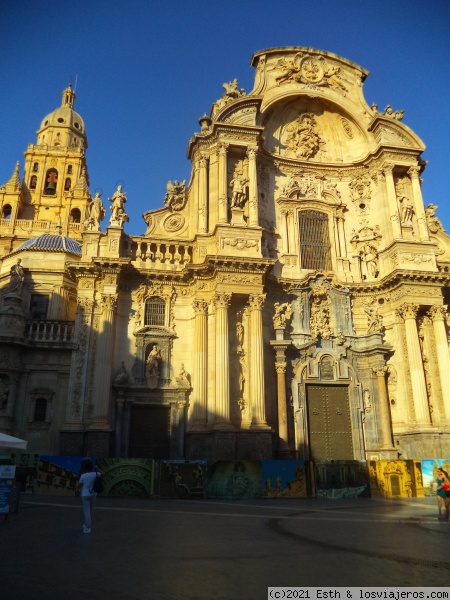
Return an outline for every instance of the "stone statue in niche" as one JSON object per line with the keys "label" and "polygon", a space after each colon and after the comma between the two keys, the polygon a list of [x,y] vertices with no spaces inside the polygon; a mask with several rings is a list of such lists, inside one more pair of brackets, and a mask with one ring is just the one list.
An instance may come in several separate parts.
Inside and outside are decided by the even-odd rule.
{"label": "stone statue in niche", "polygon": [[129,222],[129,218],[125,211],[124,206],[127,201],[126,194],[122,190],[122,185],[118,185],[116,192],[114,193],[112,197],[107,199],[112,203],[111,208],[112,213],[110,219],[110,225],[122,227],[124,222]]}
{"label": "stone statue in niche", "polygon": [[435,215],[436,210],[439,207],[433,204],[429,204],[425,210],[425,216],[429,231],[434,234],[440,231],[444,231],[443,227],[439,219]]}
{"label": "stone statue in niche", "polygon": [[292,312],[292,308],[290,303],[283,303],[283,304],[276,302],[274,306],[273,324],[274,328],[285,328],[286,324],[286,320],[290,318]]}
{"label": "stone statue in niche", "polygon": [[145,375],[147,380],[147,384],[150,389],[154,389],[157,385],[160,375],[160,367],[162,358],[160,350],[158,345],[154,344],[147,358],[145,370]]}
{"label": "stone statue in niche", "polygon": [[329,299],[325,288],[321,285],[315,285],[312,289],[312,295],[310,317],[310,327],[312,338],[315,342],[318,338],[330,339],[332,333],[330,325],[330,299]]}
{"label": "stone statue in niche", "polygon": [[10,282],[8,288],[8,294],[16,294],[20,296],[22,289],[25,277],[23,268],[21,265],[21,259],[18,259],[16,263],[11,267],[10,272]]}
{"label": "stone statue in niche", "polygon": [[167,184],[167,191],[164,200],[165,205],[172,210],[177,211],[182,210],[186,203],[186,191],[185,186],[186,182],[185,180],[180,183],[176,180],[175,179],[173,183],[170,180]]}
{"label": "stone statue in niche", "polygon": [[129,378],[129,376],[125,368],[124,362],[122,360],[122,364],[121,367],[116,376],[114,382],[113,386],[119,386],[124,385],[128,382]]}
{"label": "stone statue in niche", "polygon": [[397,198],[400,206],[401,219],[401,223],[403,227],[412,227],[412,221],[414,214],[414,209],[413,205],[411,201],[408,197],[406,187],[406,183],[404,179],[401,179],[396,182],[395,186]]}
{"label": "stone statue in niche", "polygon": [[246,184],[248,183],[248,179],[244,175],[243,170],[235,170],[233,177],[229,184],[232,189],[231,208],[243,208],[246,200]]}
{"label": "stone statue in niche", "polygon": [[285,131],[284,143],[286,147],[286,156],[291,156],[302,159],[308,159],[314,157],[322,148],[325,143],[316,131],[317,124],[313,113],[305,113],[300,115],[292,122],[286,126]]}
{"label": "stone statue in niche", "polygon": [[359,248],[359,255],[361,263],[361,273],[362,279],[367,280],[373,279],[377,278],[379,273],[378,262],[378,254],[377,249],[373,246],[367,243]]}

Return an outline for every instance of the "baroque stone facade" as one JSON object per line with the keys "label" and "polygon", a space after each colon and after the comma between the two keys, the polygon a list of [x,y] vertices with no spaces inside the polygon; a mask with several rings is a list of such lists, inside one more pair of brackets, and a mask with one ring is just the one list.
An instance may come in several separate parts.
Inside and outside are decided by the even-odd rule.
{"label": "baroque stone facade", "polygon": [[143,213],[143,235],[126,235],[123,226],[129,220],[125,204],[134,202],[119,185],[105,204],[99,192],[91,197],[85,154],[87,141],[83,120],[73,109],[75,94],[70,87],[63,91],[62,105],[43,119],[35,144],[27,147],[22,181],[17,166],[8,182],[0,188],[1,225],[0,394],[0,429],[28,440],[30,452],[145,458],[228,459],[394,460],[450,456],[450,362],[448,330],[450,294],[450,241],[436,215],[437,205],[424,206],[421,191],[424,143],[402,122],[404,112],[369,107],[362,94],[366,70],[334,54],[298,47],[260,51],[252,57],[256,83],[249,94],[230,81],[187,145],[192,171],[190,182],[169,181],[160,208]]}

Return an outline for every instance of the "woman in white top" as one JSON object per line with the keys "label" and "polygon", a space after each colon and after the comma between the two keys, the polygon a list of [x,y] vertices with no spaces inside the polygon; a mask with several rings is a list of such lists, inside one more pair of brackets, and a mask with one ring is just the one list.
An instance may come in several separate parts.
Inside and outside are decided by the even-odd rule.
{"label": "woman in white top", "polygon": [[79,485],[81,488],[81,498],[84,514],[83,533],[89,534],[91,531],[92,516],[96,495],[93,489],[94,482],[97,477],[100,477],[104,474],[97,470],[97,466],[93,471],[93,463],[89,460],[83,460],[81,467],[81,471],[82,473],[79,480]]}

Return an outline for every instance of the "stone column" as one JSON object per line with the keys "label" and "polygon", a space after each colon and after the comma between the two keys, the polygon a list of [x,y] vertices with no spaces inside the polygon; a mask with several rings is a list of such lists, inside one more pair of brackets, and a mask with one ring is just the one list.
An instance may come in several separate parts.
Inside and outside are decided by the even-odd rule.
{"label": "stone column", "polygon": [[296,237],[295,228],[295,213],[293,209],[287,210],[288,230],[288,253],[293,254],[296,252],[295,247],[295,241]]}
{"label": "stone column", "polygon": [[214,302],[216,313],[216,410],[214,425],[215,429],[229,430],[233,428],[230,419],[230,400],[229,377],[229,342],[228,319],[228,309],[231,299],[231,294],[220,293],[215,295]]}
{"label": "stone column", "polygon": [[429,235],[427,226],[424,206],[421,189],[419,176],[420,168],[417,166],[412,166],[407,172],[411,179],[413,195],[413,201],[419,232],[419,237],[421,241],[429,241]]}
{"label": "stone column", "polygon": [[219,170],[218,193],[218,200],[219,204],[218,215],[218,219],[219,223],[227,223],[228,213],[228,198],[227,175],[227,151],[229,144],[227,143],[219,143]]}
{"label": "stone column", "polygon": [[117,295],[104,295],[102,298],[102,305],[103,309],[99,329],[97,350],[95,358],[95,366],[96,364],[94,385],[95,393],[94,416],[91,428],[108,430],[111,428],[110,417],[111,373],[112,360],[113,356],[114,328],[114,313],[116,309],[118,299]]}
{"label": "stone column", "polygon": [[195,315],[194,361],[194,377],[195,377],[191,399],[192,405],[191,419],[189,425],[189,430],[205,429],[207,420],[207,391],[208,383],[207,360],[207,327],[208,303],[205,301],[195,300],[193,304]]}
{"label": "stone column", "polygon": [[346,258],[347,254],[345,239],[343,209],[338,208],[335,213],[336,219],[337,230],[338,242],[338,247],[339,253],[341,258]]}
{"label": "stone column", "polygon": [[450,399],[449,395],[450,387],[450,356],[448,346],[446,327],[445,323],[447,311],[445,306],[432,306],[429,311],[428,314],[432,320],[433,324],[436,350],[438,361],[439,376],[441,385],[446,422],[450,424]]}
{"label": "stone column", "polygon": [[281,210],[281,229],[282,241],[283,253],[289,253],[288,238],[288,211],[286,210]]}
{"label": "stone column", "polygon": [[419,426],[431,426],[431,422],[424,374],[416,321],[418,306],[411,304],[404,304],[399,310],[399,314],[403,317],[404,321],[406,337],[406,342],[408,354],[408,359],[412,388],[416,421]]}
{"label": "stone column", "polygon": [[249,226],[258,226],[259,222],[258,209],[258,196],[257,173],[256,163],[257,147],[248,147],[247,154],[249,161],[248,173],[249,177]]}
{"label": "stone column", "polygon": [[250,399],[252,411],[252,418],[251,429],[267,429],[268,427],[265,416],[265,397],[264,374],[263,340],[262,327],[262,308],[266,295],[262,294],[259,295],[252,295],[249,297],[250,319],[250,352],[249,379]]}
{"label": "stone column", "polygon": [[381,366],[372,370],[377,379],[378,387],[379,406],[381,443],[382,449],[393,449],[392,427],[391,426],[389,402],[386,385],[386,375],[388,372],[388,366]]}
{"label": "stone column", "polygon": [[201,155],[199,161],[199,233],[207,233],[207,204],[208,190],[207,167],[208,161],[207,156]]}
{"label": "stone column", "polygon": [[[62,429],[67,430],[79,430],[83,429],[83,417],[86,394],[86,390],[88,369],[88,363],[90,355],[89,349],[92,332],[92,322],[94,303],[94,299],[83,297],[77,299],[77,309],[74,332],[74,339],[78,345],[77,349],[73,352],[70,373],[66,419]],[[93,286],[89,291],[93,293],[94,283],[90,281],[89,284]]]}
{"label": "stone column", "polygon": [[393,175],[393,165],[389,164],[384,166],[383,170],[385,177],[387,198],[393,235],[394,239],[399,239],[402,237],[399,216],[398,206]]}

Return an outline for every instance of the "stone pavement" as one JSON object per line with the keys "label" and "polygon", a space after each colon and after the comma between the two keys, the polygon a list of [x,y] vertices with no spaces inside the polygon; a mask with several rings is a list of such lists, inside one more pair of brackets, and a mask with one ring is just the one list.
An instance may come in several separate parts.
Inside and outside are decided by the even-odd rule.
{"label": "stone pavement", "polygon": [[0,576],[2,600],[19,599],[60,600],[100,599],[115,600],[266,599],[268,586],[446,586],[450,580],[449,523],[437,520],[436,498],[389,500],[374,499],[324,500],[262,500],[227,502],[208,500],[150,500],[115,498],[97,498],[92,535],[81,534],[82,512],[79,498],[61,498],[53,496],[22,496],[18,514],[10,515],[6,521],[0,515]]}

